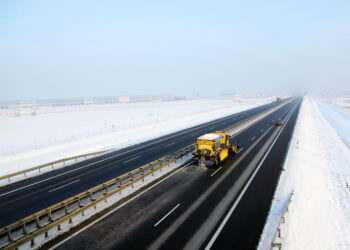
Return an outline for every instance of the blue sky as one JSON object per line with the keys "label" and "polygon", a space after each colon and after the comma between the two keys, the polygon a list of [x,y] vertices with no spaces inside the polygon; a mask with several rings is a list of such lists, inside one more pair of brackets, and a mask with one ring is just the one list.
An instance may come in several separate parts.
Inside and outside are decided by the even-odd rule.
{"label": "blue sky", "polygon": [[179,95],[195,96],[199,92],[203,97],[229,92],[258,92],[269,94],[298,93],[304,91],[316,92],[321,90],[350,91],[350,1],[166,1],[19,1],[1,0],[0,5],[0,100],[64,97],[99,96],[168,93]]}

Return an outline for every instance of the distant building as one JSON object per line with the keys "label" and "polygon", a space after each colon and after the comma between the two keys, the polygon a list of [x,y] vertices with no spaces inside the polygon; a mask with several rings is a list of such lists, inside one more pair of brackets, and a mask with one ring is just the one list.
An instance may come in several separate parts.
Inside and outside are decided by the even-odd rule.
{"label": "distant building", "polygon": [[172,101],[176,100],[173,95],[141,95],[139,96],[120,96],[98,97],[74,98],[60,98],[46,99],[30,100],[8,101],[0,101],[0,109],[7,109],[17,107],[19,107],[15,109],[28,108],[33,109],[33,107],[39,107],[47,106],[45,107],[66,106],[86,105],[97,104],[105,104],[122,103],[135,102],[168,101]]}

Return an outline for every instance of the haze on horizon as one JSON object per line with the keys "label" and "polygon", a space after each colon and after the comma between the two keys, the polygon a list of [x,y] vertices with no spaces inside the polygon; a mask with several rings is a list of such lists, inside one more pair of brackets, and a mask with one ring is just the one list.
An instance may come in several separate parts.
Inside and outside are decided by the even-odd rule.
{"label": "haze on horizon", "polygon": [[293,94],[331,90],[350,94],[350,1],[315,1],[178,1],[174,2],[164,1],[20,1],[2,0],[0,4],[0,100],[30,99],[67,97],[155,94],[165,93],[189,96],[193,95],[210,96],[226,93],[258,92],[264,94]]}

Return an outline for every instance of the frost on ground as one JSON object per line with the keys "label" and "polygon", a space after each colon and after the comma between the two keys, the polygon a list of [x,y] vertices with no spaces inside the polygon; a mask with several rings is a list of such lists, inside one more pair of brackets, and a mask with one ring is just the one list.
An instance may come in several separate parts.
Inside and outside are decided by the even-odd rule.
{"label": "frost on ground", "polygon": [[183,129],[251,108],[273,101],[274,97],[269,98],[211,99],[203,99],[182,101],[114,104],[106,105],[89,105],[65,107],[41,107],[37,112],[37,116],[24,115],[17,117],[6,111],[0,111],[0,175],[4,175],[64,158],[114,148],[120,148]]}
{"label": "frost on ground", "polygon": [[[350,151],[331,125],[332,121],[327,121],[322,114],[314,98],[305,97],[301,108],[284,167],[285,171],[282,172],[268,218],[259,243],[258,249],[269,249],[276,225],[290,193],[294,189],[294,196],[286,216],[285,224],[281,225],[281,241],[283,249],[350,249]],[[326,112],[332,112],[331,108]]]}

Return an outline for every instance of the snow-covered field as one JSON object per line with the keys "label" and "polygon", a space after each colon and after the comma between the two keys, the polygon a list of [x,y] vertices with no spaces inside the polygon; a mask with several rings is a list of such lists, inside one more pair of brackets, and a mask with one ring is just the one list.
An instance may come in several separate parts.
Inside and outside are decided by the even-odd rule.
{"label": "snow-covered field", "polygon": [[291,191],[294,190],[294,196],[285,220],[281,228],[281,237],[282,249],[350,249],[350,150],[341,138],[343,129],[350,130],[350,127],[338,126],[338,124],[349,124],[350,116],[339,115],[337,108],[331,108],[323,104],[318,105],[318,100],[305,96],[300,112],[284,167],[285,171],[282,172],[272,205],[259,245],[258,249],[269,249],[271,240],[274,233],[275,227]]}
{"label": "snow-covered field", "polygon": [[64,107],[45,107],[37,110],[37,116],[32,116],[28,112],[18,117],[14,116],[10,110],[0,110],[0,176],[35,166],[68,157],[113,148],[120,148],[196,125],[273,101],[276,97],[266,98],[218,99],[202,99],[182,101],[114,104],[108,105],[92,105]]}
{"label": "snow-covered field", "polygon": [[326,96],[328,97],[323,96],[319,96],[318,99],[323,102],[326,102],[335,106],[336,106],[344,111],[348,113],[350,113],[350,96],[341,96],[333,95],[331,96]]}

